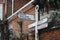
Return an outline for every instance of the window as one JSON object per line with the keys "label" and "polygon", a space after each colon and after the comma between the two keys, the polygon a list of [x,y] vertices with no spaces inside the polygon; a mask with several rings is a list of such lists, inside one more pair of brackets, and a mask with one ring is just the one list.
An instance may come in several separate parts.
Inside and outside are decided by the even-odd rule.
{"label": "window", "polygon": [[2,4],[0,4],[0,18],[2,21]]}

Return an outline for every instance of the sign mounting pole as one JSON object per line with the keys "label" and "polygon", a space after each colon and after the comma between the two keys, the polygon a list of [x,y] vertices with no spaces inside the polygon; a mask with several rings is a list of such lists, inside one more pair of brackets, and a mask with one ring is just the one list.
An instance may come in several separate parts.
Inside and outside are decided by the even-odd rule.
{"label": "sign mounting pole", "polygon": [[35,10],[36,11],[35,14],[35,19],[36,23],[35,30],[35,40],[38,40],[38,31],[37,27],[38,21],[38,13],[39,7],[40,6],[36,5]]}

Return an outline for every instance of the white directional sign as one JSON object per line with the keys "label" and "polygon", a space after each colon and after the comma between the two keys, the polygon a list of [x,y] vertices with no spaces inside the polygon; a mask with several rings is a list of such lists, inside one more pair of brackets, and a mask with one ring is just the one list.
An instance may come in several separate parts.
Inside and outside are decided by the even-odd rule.
{"label": "white directional sign", "polygon": [[[38,30],[48,27],[48,23],[44,23],[44,24],[37,26],[37,28]],[[31,30],[35,30],[35,27],[34,27],[32,28],[31,29]]]}
{"label": "white directional sign", "polygon": [[[40,25],[48,21],[48,18],[45,18],[41,20],[39,22],[38,20],[38,25]],[[32,27],[36,26],[36,22],[33,23],[29,25],[28,24],[28,28],[32,28]]]}
{"label": "white directional sign", "polygon": [[25,14],[21,12],[19,12],[18,17],[23,20],[35,20],[34,15]]}

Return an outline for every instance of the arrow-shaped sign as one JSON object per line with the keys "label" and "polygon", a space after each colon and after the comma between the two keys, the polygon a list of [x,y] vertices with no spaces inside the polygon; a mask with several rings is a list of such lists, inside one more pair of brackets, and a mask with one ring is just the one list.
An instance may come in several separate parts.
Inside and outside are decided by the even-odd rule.
{"label": "arrow-shaped sign", "polygon": [[[39,22],[38,20],[38,25],[40,25],[48,21],[48,18],[45,18],[41,20]],[[32,28],[32,27],[36,26],[36,22],[33,23],[29,25],[28,24],[28,28]]]}
{"label": "arrow-shaped sign", "polygon": [[18,17],[23,20],[35,20],[35,19],[34,15],[25,14],[21,12],[19,12]]}
{"label": "arrow-shaped sign", "polygon": [[[48,27],[48,23],[44,23],[44,24],[38,26],[37,28],[38,30]],[[33,30],[35,30],[34,26],[32,29]]]}

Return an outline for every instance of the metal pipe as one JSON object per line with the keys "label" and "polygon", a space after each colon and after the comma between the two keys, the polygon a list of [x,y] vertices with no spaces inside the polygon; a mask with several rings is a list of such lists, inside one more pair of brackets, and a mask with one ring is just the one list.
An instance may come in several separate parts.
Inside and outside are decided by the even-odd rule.
{"label": "metal pipe", "polygon": [[32,0],[29,2],[21,8],[14,13],[10,16],[6,19],[8,20],[15,15],[18,14],[19,10],[20,11],[33,2],[35,0]]}
{"label": "metal pipe", "polygon": [[14,0],[12,0],[12,15],[14,11]]}

